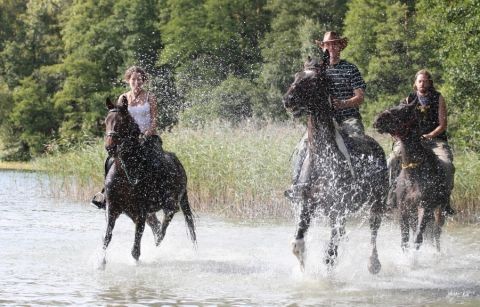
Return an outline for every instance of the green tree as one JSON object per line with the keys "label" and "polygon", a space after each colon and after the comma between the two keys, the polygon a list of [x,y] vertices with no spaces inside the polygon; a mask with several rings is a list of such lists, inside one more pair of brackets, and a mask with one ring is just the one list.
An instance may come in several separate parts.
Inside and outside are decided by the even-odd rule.
{"label": "green tree", "polygon": [[[286,115],[281,104],[281,98],[292,81],[294,73],[301,69],[303,61],[302,54],[310,42],[306,41],[312,39],[312,32],[318,40],[325,30],[338,30],[346,10],[345,1],[313,0],[308,1],[278,0],[269,1],[268,8],[271,12],[272,16],[271,28],[261,43],[262,53],[264,63],[259,80],[267,92],[269,113],[276,117],[284,118]],[[305,25],[312,26],[309,33],[305,32]]]}
{"label": "green tree", "polygon": [[0,0],[0,50],[4,50],[4,44],[9,41],[16,35],[18,30],[17,28],[21,25],[21,20],[17,17],[26,11],[27,4],[28,0],[18,1],[20,0]]}
{"label": "green tree", "polygon": [[46,85],[40,80],[36,80],[30,76],[21,81],[21,84],[14,90],[13,97],[14,106],[9,116],[8,120],[12,130],[19,138],[23,145],[27,147],[30,155],[37,155],[44,152],[46,146],[52,139],[56,130],[56,118],[52,102],[48,98],[46,90]]}
{"label": "green tree", "polygon": [[[57,125],[56,114],[52,109],[50,97],[59,89],[63,77],[52,69],[60,60],[63,54],[63,47],[61,43],[59,14],[70,1],[60,0],[49,1],[45,0],[33,1],[18,2],[15,6],[9,1],[4,1],[0,4],[2,8],[1,28],[6,30],[0,34],[2,36],[0,55],[0,71],[3,77],[1,81],[3,89],[9,92],[5,101],[0,102],[3,111],[0,115],[0,139],[3,144],[3,158],[10,159],[26,159],[32,154],[37,154],[43,150],[44,146],[51,138],[55,131]],[[41,116],[48,121],[48,128],[42,119],[36,117]],[[35,92],[31,99],[27,95]],[[34,101],[41,98],[41,102]]]}
{"label": "green tree", "polygon": [[[63,47],[61,43],[60,28],[58,17],[63,8],[67,5],[67,0],[29,0],[24,11],[21,5],[15,6],[16,14],[16,19],[12,21],[11,16],[2,18],[2,23],[5,22],[5,35],[5,41],[0,44],[1,49],[0,54],[0,71],[4,77],[8,85],[12,88],[19,84],[20,80],[32,74],[34,70],[38,69],[43,66],[52,65],[58,62],[63,53]],[[7,9],[2,15],[8,14]]]}
{"label": "green tree", "polygon": [[348,10],[345,17],[344,24],[344,36],[348,38],[348,47],[343,51],[342,56],[357,65],[363,76],[367,76],[369,72],[368,67],[370,62],[374,57],[378,56],[376,47],[377,33],[374,29],[385,23],[385,15],[386,3],[373,0],[352,0],[348,5]]}
{"label": "green tree", "polygon": [[264,9],[266,1],[262,0],[249,1],[235,0],[218,0],[196,1],[178,0],[180,1],[167,1],[169,18],[161,27],[165,47],[162,51],[160,58],[160,64],[170,64],[176,67],[188,65],[193,61],[200,59],[208,61],[215,61],[224,73],[219,79],[224,79],[227,75],[232,74],[240,76],[251,75],[256,69],[261,58],[258,42],[267,29],[268,21],[268,14]]}
{"label": "green tree", "polygon": [[415,29],[413,9],[411,1],[387,1],[353,0],[349,5],[349,10],[346,16],[344,32],[349,40],[349,45],[343,54],[348,59],[358,66],[367,84],[366,101],[362,108],[362,113],[368,124],[378,112],[389,106],[398,104],[400,100],[406,97],[411,90],[412,76],[419,66],[414,61],[415,53],[413,49],[415,38]]}
{"label": "green tree", "polygon": [[[184,103],[184,107],[207,110],[204,99],[197,96],[205,97],[225,80],[230,75],[242,78],[252,79],[257,77],[262,58],[260,53],[259,40],[267,29],[268,15],[264,9],[266,1],[262,0],[250,1],[232,0],[208,0],[206,1],[167,1],[167,7],[168,17],[161,27],[163,40],[165,47],[162,51],[159,62],[163,65],[168,64],[175,70],[176,85],[179,99]],[[196,123],[196,116],[190,116],[187,110],[182,117]],[[217,108],[212,108],[212,113],[220,110]],[[197,108],[194,104],[201,104]],[[206,113],[204,117],[210,117]]]}
{"label": "green tree", "polygon": [[[446,99],[449,112],[449,131],[453,136],[452,140],[455,145],[464,148],[469,148],[476,151],[480,150],[480,100],[477,93],[480,89],[480,52],[478,48],[480,41],[480,2],[476,0],[449,1],[431,0],[427,0],[417,3],[417,22],[419,29],[417,45],[424,47],[418,51],[424,63],[432,64],[426,67],[435,71],[437,83]],[[433,64],[441,65],[441,69],[436,69]],[[433,56],[435,60],[430,60]]]}
{"label": "green tree", "polygon": [[75,1],[71,7],[66,11],[63,17],[64,22],[62,31],[66,55],[61,68],[67,76],[62,89],[55,96],[55,105],[64,116],[60,130],[60,135],[66,142],[81,141],[103,133],[101,122],[105,114],[104,103],[106,97],[115,97],[125,89],[122,76],[126,67],[136,64],[146,68],[148,72],[153,72],[161,42],[155,21],[158,15],[157,1],[124,1],[104,0],[100,1]]}

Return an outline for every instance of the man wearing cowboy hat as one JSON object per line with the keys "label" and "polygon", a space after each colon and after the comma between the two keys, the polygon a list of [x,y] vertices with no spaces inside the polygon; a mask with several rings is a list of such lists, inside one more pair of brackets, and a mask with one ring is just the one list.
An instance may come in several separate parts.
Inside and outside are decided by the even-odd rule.
{"label": "man wearing cowboy hat", "polygon": [[330,56],[330,62],[326,72],[331,82],[329,90],[331,96],[334,109],[334,116],[337,122],[343,131],[349,135],[364,136],[364,128],[359,110],[359,106],[363,103],[366,85],[358,69],[355,65],[348,62],[340,58],[341,51],[346,48],[348,43],[347,38],[343,38],[335,32],[330,31],[325,33],[322,41],[315,40],[316,44],[325,51],[328,51]]}
{"label": "man wearing cowboy hat", "polygon": [[[358,69],[355,65],[344,60],[340,59],[340,53],[347,45],[347,39],[340,37],[336,32],[330,31],[324,34],[323,41],[314,41],[324,52],[328,51],[330,57],[326,74],[330,80],[329,91],[334,109],[334,117],[340,128],[340,130],[350,136],[364,137],[364,128],[359,110],[359,107],[364,99],[364,93],[366,85]],[[298,198],[302,193],[303,188],[308,185],[309,167],[306,161],[307,143],[307,132],[297,146],[293,161],[293,169],[292,184],[291,188],[285,191],[283,195],[292,200]],[[343,152],[349,162],[349,155],[345,147]],[[345,146],[343,140],[336,140],[341,143]],[[306,65],[311,63],[307,61]]]}

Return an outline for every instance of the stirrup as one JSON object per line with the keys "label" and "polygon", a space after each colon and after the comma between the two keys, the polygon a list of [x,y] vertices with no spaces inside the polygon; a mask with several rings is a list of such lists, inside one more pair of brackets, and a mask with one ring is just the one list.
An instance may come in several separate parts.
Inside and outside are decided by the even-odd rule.
{"label": "stirrup", "polygon": [[98,209],[105,209],[106,207],[106,203],[104,194],[101,192],[99,192],[95,194],[90,203]]}
{"label": "stirrup", "polygon": [[450,206],[448,206],[443,209],[445,210],[443,210],[446,215],[451,216],[455,215],[456,213],[456,211]]}

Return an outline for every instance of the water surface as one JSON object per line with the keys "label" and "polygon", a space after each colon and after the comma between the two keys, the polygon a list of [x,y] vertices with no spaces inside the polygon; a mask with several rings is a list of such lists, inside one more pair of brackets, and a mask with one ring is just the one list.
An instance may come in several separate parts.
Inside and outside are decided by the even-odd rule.
{"label": "water surface", "polygon": [[372,277],[367,270],[369,232],[367,223],[358,222],[347,224],[347,239],[341,244],[339,265],[329,274],[320,260],[328,237],[328,230],[322,220],[318,221],[307,236],[308,260],[305,274],[301,272],[289,246],[295,228],[293,223],[265,221],[229,221],[202,215],[197,220],[198,248],[194,248],[188,238],[182,215],[176,215],[160,247],[154,247],[151,230],[147,227],[143,239],[141,262],[135,265],[130,255],[134,234],[133,223],[123,215],[117,222],[108,254],[108,261],[105,272],[97,269],[105,223],[104,212],[84,204],[55,199],[49,195],[48,180],[31,173],[5,171],[0,173],[0,305],[235,305],[284,306],[289,305],[310,306],[448,306],[453,305],[480,306],[480,248],[478,227],[447,224],[442,237],[443,252],[437,254],[432,246],[424,246],[420,251],[403,254],[400,248],[400,235],[397,223],[390,221],[380,229],[378,241],[379,256],[383,266],[380,274]]}

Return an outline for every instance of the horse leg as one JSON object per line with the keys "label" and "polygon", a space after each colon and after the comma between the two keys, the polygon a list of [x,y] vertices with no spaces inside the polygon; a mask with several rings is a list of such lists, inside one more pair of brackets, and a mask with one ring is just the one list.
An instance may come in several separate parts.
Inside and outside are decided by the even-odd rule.
{"label": "horse leg", "polygon": [[377,237],[378,233],[382,220],[381,214],[376,212],[371,212],[370,215],[369,221],[371,233],[371,241],[372,253],[370,257],[369,262],[368,269],[371,274],[376,274],[380,272],[381,268],[381,264],[379,260],[378,255],[376,244]]}
{"label": "horse leg", "polygon": [[157,247],[160,244],[161,240],[161,235],[160,237],[161,231],[161,224],[156,215],[156,213],[149,213],[146,220],[147,224],[151,227],[154,237],[154,240]]}
{"label": "horse leg", "polygon": [[339,217],[337,213],[331,213],[330,218],[331,235],[327,250],[325,256],[325,263],[331,267],[335,265],[338,254],[338,246],[340,239],[344,236],[345,232],[345,226],[346,220],[344,216]]}
{"label": "horse leg", "polygon": [[400,220],[401,240],[401,247],[403,252],[406,252],[409,248],[409,241],[410,229],[409,214],[403,210],[400,216]]}
{"label": "horse leg", "polygon": [[437,251],[440,252],[440,238],[442,230],[442,227],[445,221],[445,216],[442,211],[441,208],[437,207],[434,212],[434,220],[433,233],[433,237]]}
{"label": "horse leg", "polygon": [[161,224],[161,228],[158,237],[156,241],[156,245],[159,246],[159,245],[164,238],[166,233],[166,231],[176,211],[175,211],[164,209],[164,216]]}
{"label": "horse leg", "polygon": [[134,243],[131,254],[133,258],[137,261],[138,261],[141,253],[141,239],[143,235],[144,230],[146,221],[146,217],[144,214],[140,214],[135,220],[135,226],[136,224],[135,231],[135,236]]}
{"label": "horse leg", "polygon": [[106,251],[110,242],[111,242],[113,230],[115,225],[115,223],[120,214],[121,213],[115,212],[111,212],[113,211],[108,208],[111,206],[107,205],[107,226],[105,236],[103,240],[103,257],[102,261],[100,265],[101,268],[104,268],[106,264]]}
{"label": "horse leg", "polygon": [[312,216],[314,212],[313,205],[308,201],[302,201],[302,204],[300,216],[300,221],[297,228],[295,239],[291,243],[292,247],[292,251],[299,261],[303,272],[305,265],[305,246],[304,237],[310,226]]}
{"label": "horse leg", "polygon": [[418,250],[423,242],[423,235],[427,224],[427,220],[425,212],[425,208],[419,206],[418,211],[418,217],[416,230],[414,236],[414,244],[416,249]]}

